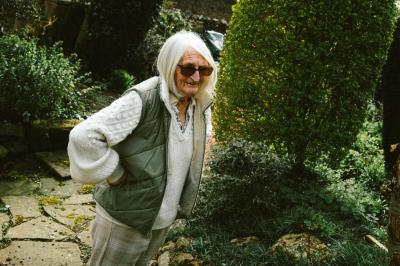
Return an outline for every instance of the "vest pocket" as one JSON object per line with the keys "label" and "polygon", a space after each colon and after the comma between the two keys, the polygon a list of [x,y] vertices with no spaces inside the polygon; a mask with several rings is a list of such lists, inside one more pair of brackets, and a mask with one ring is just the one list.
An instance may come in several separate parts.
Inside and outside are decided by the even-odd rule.
{"label": "vest pocket", "polygon": [[94,195],[97,202],[107,210],[119,211],[138,210],[142,210],[152,208],[159,208],[162,200],[165,183],[163,176],[158,177],[150,180],[145,180],[124,184],[117,186],[110,186],[105,184],[96,188]]}

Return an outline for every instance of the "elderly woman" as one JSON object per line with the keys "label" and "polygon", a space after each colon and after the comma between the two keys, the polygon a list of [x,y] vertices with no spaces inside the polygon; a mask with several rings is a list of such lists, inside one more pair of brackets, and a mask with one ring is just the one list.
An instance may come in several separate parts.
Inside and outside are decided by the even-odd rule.
{"label": "elderly woman", "polygon": [[211,133],[210,111],[211,99],[216,80],[216,66],[209,50],[198,35],[188,32],[179,32],[168,39],[160,50],[157,62],[159,77],[153,77],[126,91],[123,96],[78,125],[71,131],[68,151],[72,178],[84,183],[98,183],[94,192],[94,198],[96,202],[96,216],[92,230],[93,244],[90,265],[146,265],[164,241],[169,228],[176,218],[178,209],[186,216],[190,214],[195,203],[202,171],[206,138]]}

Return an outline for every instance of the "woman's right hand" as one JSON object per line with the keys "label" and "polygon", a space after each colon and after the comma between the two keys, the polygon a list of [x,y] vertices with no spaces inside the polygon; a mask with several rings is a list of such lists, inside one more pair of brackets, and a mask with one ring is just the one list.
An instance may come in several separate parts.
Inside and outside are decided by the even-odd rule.
{"label": "woman's right hand", "polygon": [[128,174],[126,170],[121,177],[116,181],[111,183],[112,182],[108,182],[110,181],[108,179],[107,181],[110,186],[119,186],[126,182],[128,178]]}

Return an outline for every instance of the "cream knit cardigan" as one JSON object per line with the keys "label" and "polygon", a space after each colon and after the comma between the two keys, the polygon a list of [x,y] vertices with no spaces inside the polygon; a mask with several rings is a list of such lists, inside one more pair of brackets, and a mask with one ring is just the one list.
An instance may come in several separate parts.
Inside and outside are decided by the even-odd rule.
{"label": "cream knit cardigan", "polygon": [[[71,178],[83,183],[99,183],[104,181],[115,182],[123,175],[124,169],[120,162],[118,153],[112,147],[124,140],[137,126],[140,120],[142,105],[141,98],[135,91],[131,91],[115,101],[110,105],[96,113],[75,127],[71,132],[68,147],[68,153],[70,161]],[[196,105],[194,98],[189,108],[191,117],[185,133],[181,133],[171,106],[178,104],[178,99],[170,92],[167,108],[171,114],[171,124],[169,132],[167,185],[160,211],[152,229],[164,228],[173,223],[176,216],[180,197],[188,171],[193,149],[193,109]],[[207,138],[211,135],[211,111],[209,107],[206,112]],[[107,214],[101,206],[97,206],[97,213],[111,220],[116,223],[120,223]]]}

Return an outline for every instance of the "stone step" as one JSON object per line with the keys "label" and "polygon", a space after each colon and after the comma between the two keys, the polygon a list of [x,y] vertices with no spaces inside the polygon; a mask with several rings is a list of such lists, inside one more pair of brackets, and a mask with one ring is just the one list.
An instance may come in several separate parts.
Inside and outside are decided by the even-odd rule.
{"label": "stone step", "polygon": [[68,155],[66,150],[57,150],[59,151],[41,152],[37,152],[35,153],[36,157],[49,167],[51,169],[62,178],[70,178],[69,161]]}

